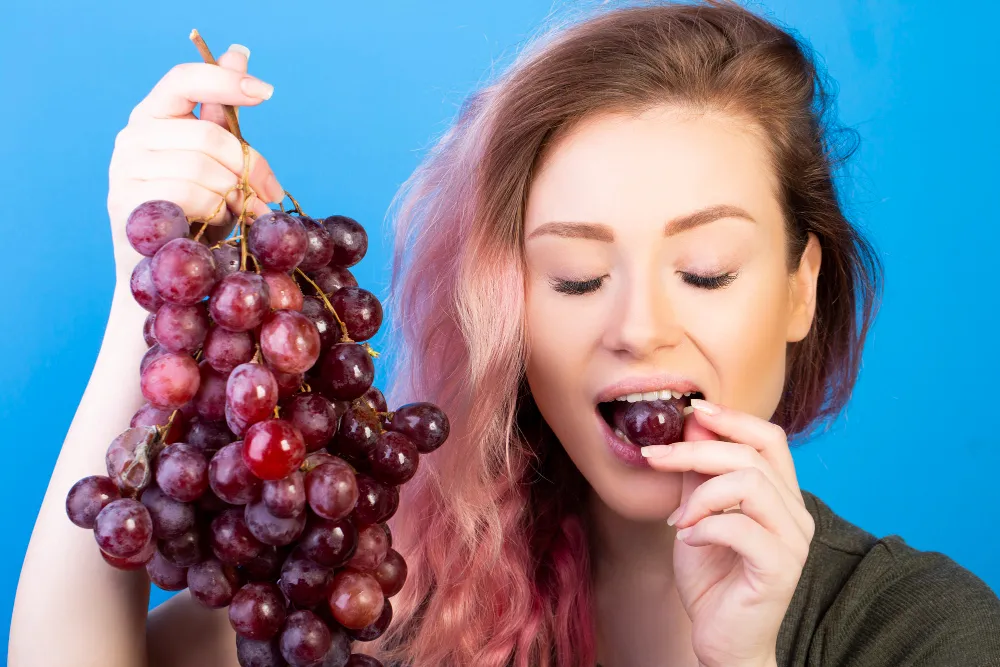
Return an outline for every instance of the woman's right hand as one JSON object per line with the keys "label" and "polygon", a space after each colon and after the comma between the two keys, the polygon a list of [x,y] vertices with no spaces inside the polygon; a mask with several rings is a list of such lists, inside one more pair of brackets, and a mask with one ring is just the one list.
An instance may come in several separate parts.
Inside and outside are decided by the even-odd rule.
{"label": "woman's right hand", "polygon": [[[229,132],[222,110],[223,103],[239,107],[257,105],[271,96],[272,86],[246,74],[247,58],[242,47],[234,46],[219,58],[219,66],[202,63],[185,63],[173,67],[131,112],[127,126],[118,133],[110,165],[108,203],[119,283],[125,282],[140,257],[129,244],[125,234],[125,223],[130,212],[143,201],[159,199],[168,200],[180,205],[189,218],[207,218],[217,210],[227,192],[226,203],[210,221],[209,239],[225,237],[243,205],[243,193],[238,189],[229,192],[243,178],[244,158],[239,140]],[[250,149],[250,186],[260,198],[251,197],[249,209],[259,216],[269,211],[266,202],[278,202],[284,198],[283,191],[267,162],[257,151]],[[193,113],[197,103],[202,103],[201,119]]]}

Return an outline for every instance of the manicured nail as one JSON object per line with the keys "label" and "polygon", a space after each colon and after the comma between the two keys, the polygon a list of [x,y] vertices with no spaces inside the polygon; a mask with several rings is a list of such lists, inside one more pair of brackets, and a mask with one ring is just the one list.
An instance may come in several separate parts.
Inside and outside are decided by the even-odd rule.
{"label": "manicured nail", "polygon": [[693,530],[693,526],[689,527],[679,530],[676,534],[676,539],[677,539],[683,542],[687,539]]}
{"label": "manicured nail", "polygon": [[665,456],[670,453],[673,448],[673,445],[653,445],[651,446],[646,446],[641,448],[641,453],[644,458],[655,458]]}
{"label": "manicured nail", "polygon": [[240,85],[242,92],[248,96],[258,98],[264,100],[270,99],[273,93],[273,86],[251,76],[246,76],[241,80]]}
{"label": "manicured nail", "polygon": [[691,407],[694,409],[709,415],[717,415],[720,411],[719,407],[702,399],[691,399]]}
{"label": "manicured nail", "polygon": [[668,526],[673,526],[680,519],[683,514],[686,504],[683,503],[668,517],[667,522]]}
{"label": "manicured nail", "polygon": [[251,53],[249,48],[240,44],[231,44],[228,50],[242,54],[248,61]]}

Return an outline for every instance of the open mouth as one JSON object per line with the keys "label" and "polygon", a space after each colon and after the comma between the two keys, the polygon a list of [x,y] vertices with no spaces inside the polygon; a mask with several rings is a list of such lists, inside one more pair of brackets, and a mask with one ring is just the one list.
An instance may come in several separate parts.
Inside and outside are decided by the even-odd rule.
{"label": "open mouth", "polygon": [[682,437],[685,413],[689,411],[691,398],[705,398],[701,392],[691,392],[681,393],[664,390],[623,396],[613,400],[598,403],[598,411],[616,435],[627,443],[639,447],[660,444],[668,444],[679,441]]}

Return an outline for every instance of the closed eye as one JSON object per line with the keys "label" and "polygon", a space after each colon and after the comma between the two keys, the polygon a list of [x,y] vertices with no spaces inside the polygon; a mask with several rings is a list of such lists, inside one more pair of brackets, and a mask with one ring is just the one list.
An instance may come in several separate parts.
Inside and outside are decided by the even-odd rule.
{"label": "closed eye", "polygon": [[685,283],[702,289],[711,290],[721,289],[733,283],[739,275],[738,272],[734,272],[716,275],[712,275],[706,276],[684,272],[680,272]]}
{"label": "closed eye", "polygon": [[605,276],[603,276],[584,281],[574,281],[558,279],[551,279],[550,283],[554,290],[561,293],[569,295],[583,295],[597,291],[602,286]]}

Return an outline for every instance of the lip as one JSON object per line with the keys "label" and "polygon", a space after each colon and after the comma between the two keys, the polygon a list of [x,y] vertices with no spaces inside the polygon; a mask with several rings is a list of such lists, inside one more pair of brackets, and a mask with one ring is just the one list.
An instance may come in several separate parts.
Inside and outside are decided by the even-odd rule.
{"label": "lip", "polygon": [[675,374],[661,374],[653,376],[634,376],[625,378],[603,388],[597,395],[596,399],[597,403],[612,401],[621,396],[633,393],[642,393],[651,391],[668,390],[675,391],[680,393],[695,392],[705,393],[694,381],[689,378]]}
{"label": "lip", "polygon": [[646,458],[642,456],[641,449],[618,438],[597,409],[594,413],[608,448],[612,455],[620,462],[630,467],[639,469],[646,468],[651,468]]}

